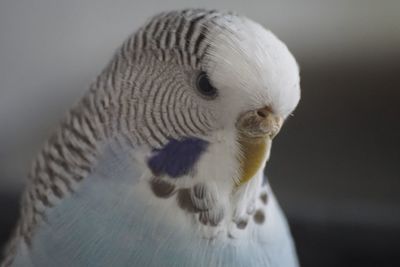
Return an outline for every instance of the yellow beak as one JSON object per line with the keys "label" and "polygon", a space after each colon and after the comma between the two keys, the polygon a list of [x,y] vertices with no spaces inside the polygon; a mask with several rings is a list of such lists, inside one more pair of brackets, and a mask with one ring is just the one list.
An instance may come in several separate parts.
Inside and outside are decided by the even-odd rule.
{"label": "yellow beak", "polygon": [[270,108],[264,106],[264,108],[247,112],[240,116],[236,124],[238,132],[238,142],[240,146],[240,153],[239,158],[241,175],[237,185],[239,186],[245,183],[255,176],[262,166],[265,161],[267,153],[270,148],[272,140],[278,133],[283,123],[283,119],[281,117],[274,115]]}
{"label": "yellow beak", "polygon": [[237,183],[237,187],[247,182],[256,175],[256,174],[261,167],[264,162],[267,152],[271,143],[271,139],[267,136],[268,137],[254,138],[250,139],[245,137],[239,137],[238,141],[241,149],[241,153],[239,158],[241,175],[239,180]]}

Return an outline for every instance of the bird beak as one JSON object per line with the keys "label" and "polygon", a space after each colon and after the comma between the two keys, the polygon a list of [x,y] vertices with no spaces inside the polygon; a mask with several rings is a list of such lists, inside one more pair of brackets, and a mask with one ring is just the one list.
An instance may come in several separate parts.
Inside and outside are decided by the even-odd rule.
{"label": "bird beak", "polygon": [[236,123],[236,127],[241,135],[244,137],[251,139],[255,138],[256,139],[265,138],[270,137],[268,138],[272,139],[277,135],[281,128],[283,123],[283,118],[279,116],[275,115],[269,107],[265,107],[260,109],[248,111],[240,115]]}
{"label": "bird beak", "polygon": [[260,109],[248,111],[240,115],[236,123],[236,127],[239,133],[238,140],[241,150],[239,158],[241,174],[235,182],[237,186],[244,184],[256,175],[256,174],[262,166],[268,154],[269,148],[270,150],[271,141],[278,133],[283,123],[283,118],[274,114],[270,108],[265,107]]}

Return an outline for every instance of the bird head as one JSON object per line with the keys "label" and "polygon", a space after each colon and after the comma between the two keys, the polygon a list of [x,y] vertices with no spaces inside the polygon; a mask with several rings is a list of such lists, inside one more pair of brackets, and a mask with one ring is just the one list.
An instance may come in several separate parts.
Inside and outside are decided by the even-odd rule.
{"label": "bird head", "polygon": [[[274,34],[249,19],[233,14],[214,11],[190,9],[163,13],[154,17],[125,42],[108,68],[106,78],[115,81],[114,87],[122,89],[125,102],[123,106],[132,106],[131,114],[139,125],[150,132],[146,139],[155,147],[161,146],[170,138],[183,138],[189,136],[209,139],[217,129],[240,133],[248,137],[268,136],[273,137],[279,130],[283,122],[296,106],[300,99],[299,72],[296,61],[287,48]],[[133,120],[126,115],[125,119]]]}
{"label": "bird head", "polygon": [[[244,184],[260,170],[268,157],[272,139],[277,135],[285,120],[294,110],[300,99],[299,72],[298,65],[286,46],[272,33],[251,20],[232,13],[223,13],[216,11],[190,9],[163,13],[152,18],[123,44],[103,74],[99,78],[96,85],[104,84],[116,92],[113,99],[109,101],[114,108],[116,127],[133,141],[134,145],[146,145],[152,148],[156,155],[149,160],[149,165],[155,175],[179,176],[190,172],[206,146],[210,144],[225,143],[225,147],[235,147],[229,153],[235,155],[238,166],[234,180],[236,185]],[[165,165],[175,166],[173,171],[167,172]],[[183,153],[178,153],[178,149],[183,149]]]}

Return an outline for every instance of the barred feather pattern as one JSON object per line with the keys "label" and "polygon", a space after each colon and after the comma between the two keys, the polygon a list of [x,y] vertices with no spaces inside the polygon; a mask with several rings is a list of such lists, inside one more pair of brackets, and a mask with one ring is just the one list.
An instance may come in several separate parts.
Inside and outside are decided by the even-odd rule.
{"label": "barred feather pattern", "polygon": [[[92,169],[100,152],[102,142],[111,138],[121,138],[134,146],[147,145],[153,148],[160,148],[171,138],[178,138],[184,136],[206,136],[213,128],[213,112],[201,106],[196,102],[187,87],[192,86],[192,82],[187,74],[202,70],[204,64],[203,60],[209,46],[209,36],[223,30],[223,25],[218,23],[217,19],[228,15],[215,11],[190,9],[186,10],[162,13],[151,20],[123,43],[109,64],[93,83],[85,96],[67,115],[58,129],[47,142],[35,160],[29,173],[28,186],[22,197],[20,217],[12,239],[8,245],[2,266],[10,266],[16,251],[17,242],[22,239],[29,245],[36,226],[40,223],[47,223],[43,210],[53,207],[64,197],[74,192],[82,179],[88,176]],[[170,66],[180,66],[175,68]]]}

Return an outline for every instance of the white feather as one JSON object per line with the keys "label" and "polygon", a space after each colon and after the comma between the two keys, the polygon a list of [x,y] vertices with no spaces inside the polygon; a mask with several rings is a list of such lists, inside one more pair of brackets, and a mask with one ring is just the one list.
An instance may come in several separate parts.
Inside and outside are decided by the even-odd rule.
{"label": "white feather", "polygon": [[276,114],[285,118],[293,111],[300,99],[299,74],[298,66],[294,58],[284,43],[279,40],[275,35],[258,24],[246,18],[233,16],[221,19],[219,23],[226,26],[215,32],[209,37],[210,47],[206,60],[207,70],[213,83],[220,91],[224,109],[223,120],[232,123],[237,117],[238,111],[243,112],[252,108],[257,109],[268,105]]}

